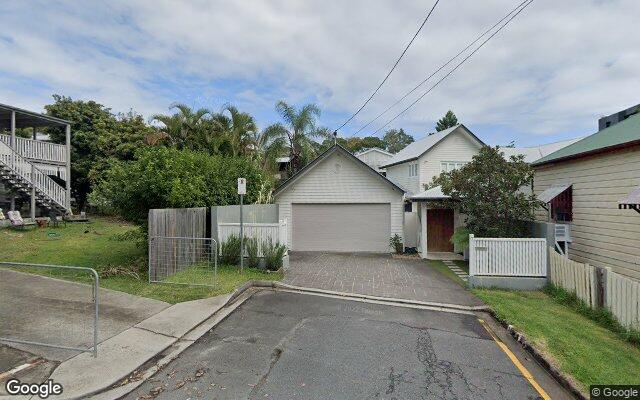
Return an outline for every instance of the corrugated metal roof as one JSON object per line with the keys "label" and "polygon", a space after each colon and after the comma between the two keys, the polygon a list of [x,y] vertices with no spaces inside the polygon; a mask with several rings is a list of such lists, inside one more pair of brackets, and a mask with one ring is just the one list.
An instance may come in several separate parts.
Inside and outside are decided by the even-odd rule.
{"label": "corrugated metal roof", "polygon": [[508,158],[513,155],[524,155],[524,161],[528,163],[532,163],[548,155],[583,139],[582,137],[578,138],[550,143],[537,146],[519,148],[501,147],[500,149],[505,155]]}
{"label": "corrugated metal roof", "polygon": [[639,205],[640,203],[640,187],[639,187],[635,189],[629,194],[629,195],[619,201],[619,204],[632,205]]}
{"label": "corrugated metal roof", "polygon": [[461,124],[455,126],[439,132],[437,132],[410,144],[402,150],[394,155],[386,164],[380,167],[386,167],[397,164],[416,159],[426,152],[451,133],[462,127],[465,131],[469,133],[482,144],[485,144]]}
{"label": "corrugated metal roof", "polygon": [[597,152],[606,149],[640,141],[640,114],[629,117],[629,118],[623,121],[613,125],[574,143],[542,158],[533,163],[533,165],[539,165],[558,160],[576,157],[585,154]]}
{"label": "corrugated metal roof", "polygon": [[545,203],[549,203],[552,200],[570,187],[571,187],[571,183],[567,185],[557,186],[553,186],[545,190],[536,197],[541,201]]}
{"label": "corrugated metal roof", "polygon": [[444,194],[442,190],[441,186],[437,186],[430,189],[424,191],[412,196],[410,196],[410,200],[418,201],[431,200],[444,200],[452,198]]}

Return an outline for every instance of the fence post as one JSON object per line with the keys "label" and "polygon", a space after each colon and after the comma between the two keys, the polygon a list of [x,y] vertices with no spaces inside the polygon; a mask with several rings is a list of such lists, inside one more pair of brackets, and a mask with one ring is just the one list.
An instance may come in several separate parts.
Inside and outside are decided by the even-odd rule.
{"label": "fence post", "polygon": [[469,238],[469,275],[473,277],[476,273],[476,265],[475,242],[474,235],[470,233]]}

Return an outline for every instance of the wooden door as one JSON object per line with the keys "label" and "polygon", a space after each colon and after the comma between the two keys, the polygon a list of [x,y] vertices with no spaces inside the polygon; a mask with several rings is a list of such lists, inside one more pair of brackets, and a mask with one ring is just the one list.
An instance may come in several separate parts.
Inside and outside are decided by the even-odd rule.
{"label": "wooden door", "polygon": [[453,252],[454,247],[450,240],[454,232],[454,210],[450,209],[427,209],[427,252]]}

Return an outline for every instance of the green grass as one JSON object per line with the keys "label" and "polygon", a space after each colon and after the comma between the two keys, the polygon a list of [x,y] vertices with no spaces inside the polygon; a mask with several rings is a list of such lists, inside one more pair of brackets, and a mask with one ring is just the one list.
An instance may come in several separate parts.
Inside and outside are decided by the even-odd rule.
{"label": "green grass", "polygon": [[469,265],[468,261],[460,260],[454,260],[453,262],[461,269],[464,271],[468,274],[469,272]]}
{"label": "green grass", "polygon": [[591,384],[640,384],[640,349],[622,338],[616,333],[602,326],[573,309],[558,302],[543,292],[522,292],[487,289],[476,289],[472,291],[492,308],[500,318],[512,325],[526,336],[528,341],[544,354],[561,370],[570,376],[583,391]]}
{"label": "green grass", "polygon": [[427,265],[431,268],[436,270],[449,278],[463,286],[467,286],[465,282],[459,277],[440,260],[426,260]]}
{"label": "green grass", "polygon": [[[216,287],[196,287],[172,284],[149,284],[148,280],[145,248],[137,245],[134,239],[116,240],[114,238],[132,236],[125,234],[135,229],[131,224],[108,218],[92,217],[90,224],[80,223],[67,224],[67,227],[38,229],[19,231],[7,229],[0,230],[0,261],[76,266],[93,268],[101,275],[100,286],[106,288],[173,303],[214,296],[230,292],[243,283],[251,279],[272,280],[282,280],[282,273],[266,273],[260,270],[245,268],[241,274],[237,267],[227,266],[219,266]],[[29,272],[65,279],[86,282],[90,281],[86,275],[55,271],[48,269],[33,269]],[[194,283],[203,280],[211,282],[209,277],[193,271],[188,271],[171,278],[186,281],[192,278]]]}

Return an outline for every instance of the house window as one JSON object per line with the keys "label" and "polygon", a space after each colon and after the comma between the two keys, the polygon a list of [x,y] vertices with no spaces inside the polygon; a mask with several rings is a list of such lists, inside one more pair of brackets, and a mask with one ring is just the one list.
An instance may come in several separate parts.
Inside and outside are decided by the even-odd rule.
{"label": "house window", "polygon": [[417,177],[418,175],[418,164],[416,163],[409,165],[409,177]]}
{"label": "house window", "polygon": [[442,162],[441,163],[441,172],[450,172],[452,171],[460,168],[466,164],[466,162],[454,162],[444,161]]}
{"label": "house window", "polygon": [[407,212],[412,212],[412,204],[414,203],[410,202],[405,202],[405,207],[404,211]]}
{"label": "house window", "polygon": [[572,221],[572,187],[569,187],[564,191],[550,201],[550,208],[552,217],[554,221],[559,222],[568,222]]}

